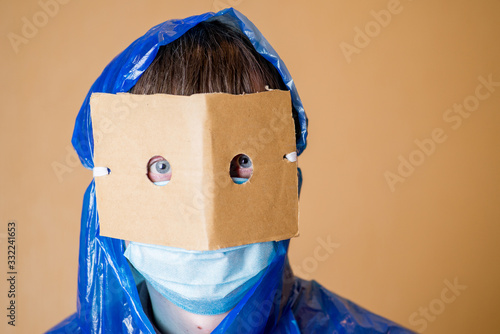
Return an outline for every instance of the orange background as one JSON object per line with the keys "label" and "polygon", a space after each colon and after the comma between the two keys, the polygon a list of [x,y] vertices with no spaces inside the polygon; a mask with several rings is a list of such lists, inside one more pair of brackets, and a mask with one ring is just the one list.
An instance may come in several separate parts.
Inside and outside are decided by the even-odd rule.
{"label": "orange background", "polygon": [[[459,115],[448,111],[454,104],[473,103],[480,76],[500,82],[500,1],[457,1],[401,0],[343,1],[253,1],[245,0],[169,1],[67,1],[15,51],[8,38],[9,33],[22,34],[23,20],[43,19],[38,1],[1,1],[1,91],[0,145],[1,149],[0,198],[0,267],[6,272],[6,232],[8,219],[17,220],[17,327],[6,326],[7,286],[2,274],[0,292],[0,333],[38,333],[46,330],[76,310],[76,292],[80,214],[83,194],[91,179],[91,173],[76,163],[69,147],[74,121],[88,88],[111,59],[152,26],[171,18],[182,18],[216,9],[220,5],[234,6],[255,23],[285,61],[294,78],[310,120],[309,147],[298,161],[305,175],[300,204],[300,237],[291,241],[291,262],[297,274],[320,282],[329,289],[410,328],[428,333],[492,333],[498,331],[499,290],[500,198],[500,87],[481,88],[477,109],[448,123],[442,118]],[[384,176],[387,171],[397,174],[401,156],[419,164],[391,187]],[[435,128],[442,129],[431,154],[420,153],[415,140],[427,142]],[[451,303],[452,293],[441,297],[446,281],[463,286]],[[389,8],[394,11],[382,26],[376,22],[373,14]],[[331,255],[318,247],[330,240],[333,244]],[[358,48],[348,58],[343,54],[341,46]],[[54,163],[66,166],[66,172],[58,175],[53,168]],[[430,308],[428,321],[418,313]],[[367,29],[370,36],[358,37],[359,31]]]}

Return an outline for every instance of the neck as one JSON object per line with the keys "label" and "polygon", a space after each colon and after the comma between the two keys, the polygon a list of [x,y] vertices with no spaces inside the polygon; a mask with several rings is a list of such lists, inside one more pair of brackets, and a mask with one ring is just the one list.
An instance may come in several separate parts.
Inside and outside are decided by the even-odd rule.
{"label": "neck", "polygon": [[193,333],[200,334],[211,333],[221,322],[229,312],[217,315],[202,315],[191,313],[175,305],[165,298],[148,283],[146,282],[151,301],[155,321],[158,328],[163,334],[180,333],[185,333],[189,334]]}

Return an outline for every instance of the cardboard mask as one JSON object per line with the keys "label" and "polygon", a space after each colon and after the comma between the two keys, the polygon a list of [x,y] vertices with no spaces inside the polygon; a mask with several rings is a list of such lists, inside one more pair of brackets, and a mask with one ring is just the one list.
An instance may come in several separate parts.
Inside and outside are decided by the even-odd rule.
{"label": "cardboard mask", "polygon": [[[194,250],[211,250],[259,242],[287,239],[298,235],[298,187],[296,159],[286,159],[286,155],[295,156],[295,135],[289,91],[274,90],[253,94],[235,95],[220,93],[185,96],[160,94],[148,95],[93,93],[90,100],[94,142],[94,170],[109,168],[110,174],[95,177],[96,195],[101,235],[127,240]],[[172,172],[171,182],[164,186],[156,186],[146,176],[148,160],[157,155],[163,156],[170,164]],[[240,184],[233,183],[229,173],[231,160],[239,154],[246,154],[253,162],[253,174],[247,182]]]}

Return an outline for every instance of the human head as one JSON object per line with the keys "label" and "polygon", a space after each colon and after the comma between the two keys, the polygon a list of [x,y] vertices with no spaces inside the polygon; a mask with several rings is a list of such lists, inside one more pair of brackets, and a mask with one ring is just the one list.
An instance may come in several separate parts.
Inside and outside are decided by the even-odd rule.
{"label": "human head", "polygon": [[[99,332],[123,328],[123,323],[130,324],[142,332],[155,332],[145,319],[137,293],[136,284],[127,260],[123,255],[125,248],[122,239],[103,236],[96,202],[99,196],[96,192],[95,181],[93,179],[84,195],[81,222],[80,247],[80,263],[78,273],[78,311],[61,325],[67,332],[73,332],[77,329],[83,332]],[[173,42],[198,23],[217,17],[223,18],[245,34],[259,54],[263,55],[278,71],[290,92],[293,105],[297,111],[300,124],[296,144],[297,155],[301,154],[307,146],[307,117],[294,81],[284,62],[253,23],[241,13],[231,7],[216,13],[206,13],[190,17],[163,22],[153,27],[134,41],[120,53],[107,65],[89,90],[77,116],[71,141],[84,167],[91,170],[97,167],[94,154],[94,135],[102,131],[98,124],[92,123],[90,103],[91,97],[94,93],[116,94],[129,92],[152,63],[160,48]],[[224,320],[226,325],[236,330],[242,324],[238,319],[245,321],[256,313],[255,305],[263,305],[273,302],[276,290],[280,283],[289,243],[289,240],[283,240],[278,243],[278,252],[261,283],[255,289],[255,293],[243,304],[237,307],[233,314],[238,315],[237,319],[230,315]],[[261,325],[254,328],[254,332],[263,332],[268,321],[263,321]],[[132,111],[125,105],[120,111],[126,113]],[[88,321],[91,314],[100,314]],[[299,172],[299,192],[301,178]]]}

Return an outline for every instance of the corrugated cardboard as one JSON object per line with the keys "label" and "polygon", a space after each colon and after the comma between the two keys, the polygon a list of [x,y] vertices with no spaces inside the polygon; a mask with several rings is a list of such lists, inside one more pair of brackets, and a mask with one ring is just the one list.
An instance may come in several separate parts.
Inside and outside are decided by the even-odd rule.
{"label": "corrugated cardboard", "polygon": [[[219,93],[182,96],[160,94],[141,96],[126,93],[116,94],[94,93],[91,98],[91,115],[94,128],[94,163],[96,167],[108,167],[111,171],[109,175],[95,177],[96,193],[101,235],[127,240],[194,250],[210,250],[259,242],[287,239],[298,235],[297,163],[284,159],[284,155],[295,151],[295,138],[289,91],[274,90],[255,94],[237,95]],[[154,155],[161,155],[169,161],[172,169],[172,180],[166,186],[156,186],[147,177],[147,163]],[[238,154],[247,154],[253,162],[253,174],[245,184],[233,184],[229,172],[231,160]],[[103,123],[107,131],[98,130]]]}

